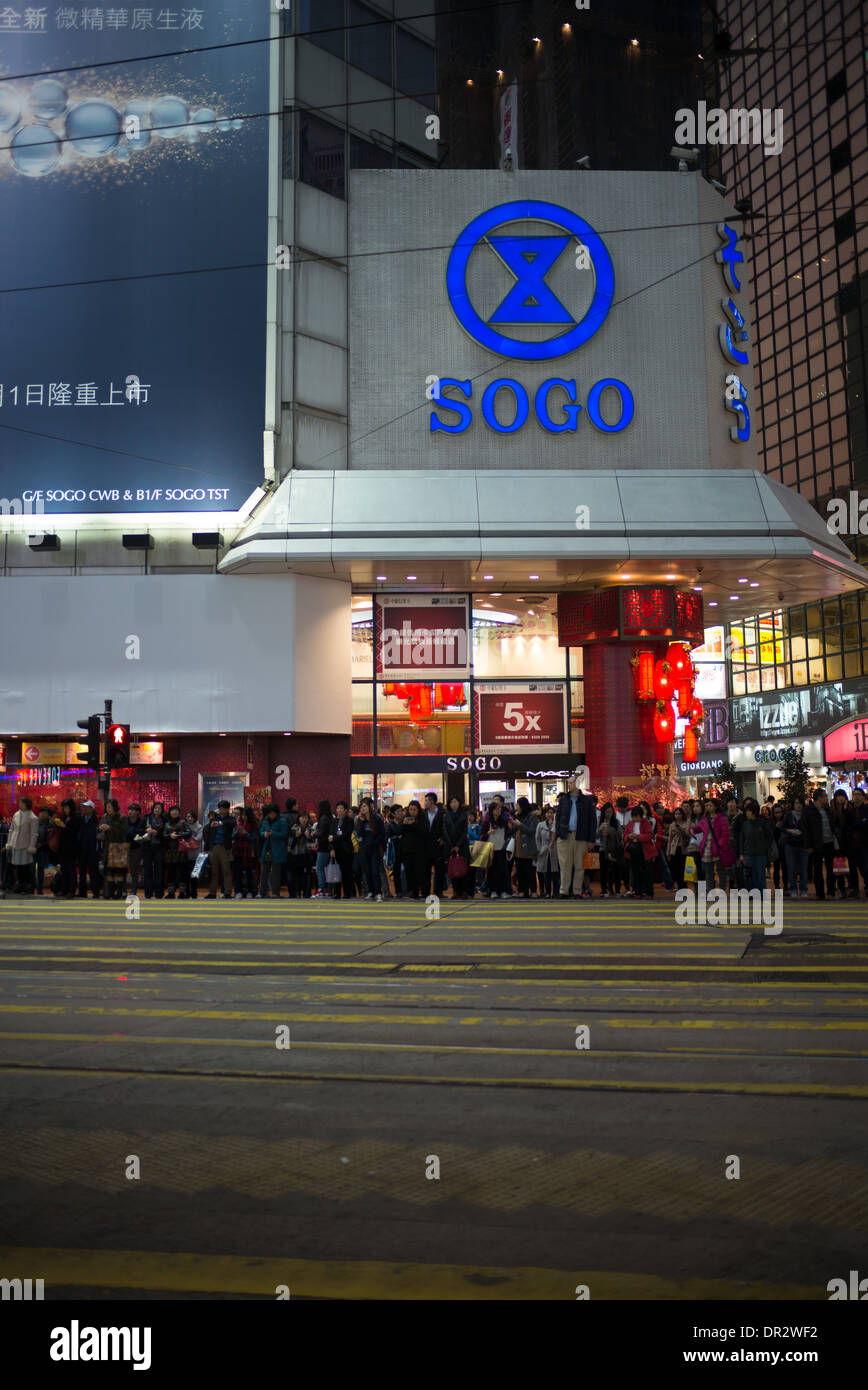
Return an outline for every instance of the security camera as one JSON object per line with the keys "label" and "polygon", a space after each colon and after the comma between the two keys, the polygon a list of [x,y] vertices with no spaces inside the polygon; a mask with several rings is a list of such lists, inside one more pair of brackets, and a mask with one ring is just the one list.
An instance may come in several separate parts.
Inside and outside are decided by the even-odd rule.
{"label": "security camera", "polygon": [[591,167],[590,156],[584,156],[576,160],[576,167],[587,170]]}
{"label": "security camera", "polygon": [[699,159],[700,155],[700,150],[696,147],[691,147],[673,146],[670,151],[670,157],[681,161],[685,161],[690,164],[696,163]]}

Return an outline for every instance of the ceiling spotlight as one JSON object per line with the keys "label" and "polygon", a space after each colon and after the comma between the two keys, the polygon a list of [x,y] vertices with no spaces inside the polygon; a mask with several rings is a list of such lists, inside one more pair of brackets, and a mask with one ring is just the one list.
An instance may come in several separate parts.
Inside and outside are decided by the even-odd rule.
{"label": "ceiling spotlight", "polygon": [[567,35],[571,34],[572,30],[571,24],[567,23],[563,23],[561,31],[563,35]]}
{"label": "ceiling spotlight", "polygon": [[496,75],[499,79],[503,78],[504,74],[504,70],[500,69],[496,69]]}
{"label": "ceiling spotlight", "polygon": [[388,576],[382,575],[377,575],[376,578],[376,582],[385,582]]}
{"label": "ceiling spotlight", "polygon": [[541,39],[537,36],[533,36],[531,40],[532,44],[538,45],[541,43]]}
{"label": "ceiling spotlight", "polygon": [[409,574],[405,576],[405,577],[407,581],[414,581],[418,578],[417,577],[416,575],[409,575]]}
{"label": "ceiling spotlight", "polygon": [[529,574],[528,577],[531,580],[537,580],[539,579],[539,575],[537,574]]}
{"label": "ceiling spotlight", "polygon": [[473,79],[469,78],[466,81],[466,86],[469,87],[473,87],[474,83]]}
{"label": "ceiling spotlight", "polygon": [[483,579],[486,580],[492,580],[494,575],[488,574],[484,575],[483,574]]}
{"label": "ceiling spotlight", "polygon": [[630,41],[630,47],[639,47],[639,40],[636,38],[632,38]]}

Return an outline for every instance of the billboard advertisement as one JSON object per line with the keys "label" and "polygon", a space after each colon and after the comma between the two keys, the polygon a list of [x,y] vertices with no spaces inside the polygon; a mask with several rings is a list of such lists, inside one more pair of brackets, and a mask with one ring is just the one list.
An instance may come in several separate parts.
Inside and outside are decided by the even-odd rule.
{"label": "billboard advertisement", "polygon": [[804,738],[815,737],[847,717],[868,713],[868,677],[851,681],[819,684],[801,690],[789,690],[761,695],[750,695],[734,699],[731,703],[730,728],[730,741],[736,744],[750,740],[783,740],[798,736]]}
{"label": "billboard advertisement", "polygon": [[0,494],[44,513],[218,511],[239,508],[261,480],[265,377],[268,42],[269,8],[239,0],[202,0],[198,7],[13,7],[0,10],[0,237],[6,253],[0,279],[4,310],[0,349]]}
{"label": "billboard advertisement", "polygon": [[525,753],[531,750],[551,752],[567,752],[566,682],[511,682],[478,684],[474,688],[474,732],[477,751],[482,754],[507,753]]}
{"label": "billboard advertisement", "polygon": [[470,609],[467,595],[413,595],[377,595],[376,675],[401,679],[424,677],[429,680],[452,680],[469,676]]}

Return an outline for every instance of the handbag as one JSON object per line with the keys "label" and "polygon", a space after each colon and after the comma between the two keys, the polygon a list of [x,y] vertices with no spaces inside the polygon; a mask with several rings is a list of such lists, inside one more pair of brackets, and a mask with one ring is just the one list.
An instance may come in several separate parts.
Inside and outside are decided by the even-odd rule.
{"label": "handbag", "polygon": [[506,851],[507,857],[513,857],[515,853],[515,838],[513,835],[506,844]]}
{"label": "handbag", "polygon": [[685,862],[683,876],[685,883],[693,883],[697,881],[698,877],[698,868],[696,860],[693,856],[689,856]]}
{"label": "handbag", "polygon": [[456,848],[450,854],[447,864],[447,876],[452,880],[462,878],[467,875],[469,868],[466,860],[460,854]]}
{"label": "handbag", "polygon": [[584,864],[583,866],[585,870],[598,870],[600,867],[600,857],[598,852],[589,851],[584,854]]}
{"label": "handbag", "polygon": [[129,858],[130,848],[127,842],[109,842],[107,849],[106,868],[111,869],[127,869],[129,865]]}
{"label": "handbag", "polygon": [[494,852],[493,847],[489,841],[480,841],[474,843],[471,848],[471,867],[484,869],[489,867],[492,861]]}
{"label": "handbag", "polygon": [[340,884],[342,881],[342,873],[339,864],[331,859],[325,868],[325,881],[330,884]]}
{"label": "handbag", "polygon": [[201,842],[191,837],[182,837],[178,842],[178,848],[180,851],[193,852],[198,852],[201,848]]}
{"label": "handbag", "polygon": [[837,875],[849,873],[849,864],[847,858],[842,855],[835,855],[833,858],[833,874]]}
{"label": "handbag", "polygon": [[48,849],[50,853],[55,854],[59,853],[61,842],[61,832],[59,828],[55,826],[51,826],[47,832],[46,843]]}

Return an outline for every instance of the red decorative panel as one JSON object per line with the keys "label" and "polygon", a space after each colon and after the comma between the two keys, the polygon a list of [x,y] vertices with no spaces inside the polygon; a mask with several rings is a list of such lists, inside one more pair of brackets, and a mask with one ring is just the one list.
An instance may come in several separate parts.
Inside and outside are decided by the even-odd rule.
{"label": "red decorative panel", "polygon": [[622,636],[627,637],[649,636],[658,637],[673,635],[672,591],[664,587],[633,587],[622,589]]}
{"label": "red decorative panel", "polygon": [[675,633],[678,637],[701,643],[704,637],[704,615],[702,594],[686,591],[675,591]]}
{"label": "red decorative panel", "polygon": [[588,642],[619,638],[618,588],[612,588],[593,592],[567,593],[558,596],[558,638],[560,646],[579,646]]}

